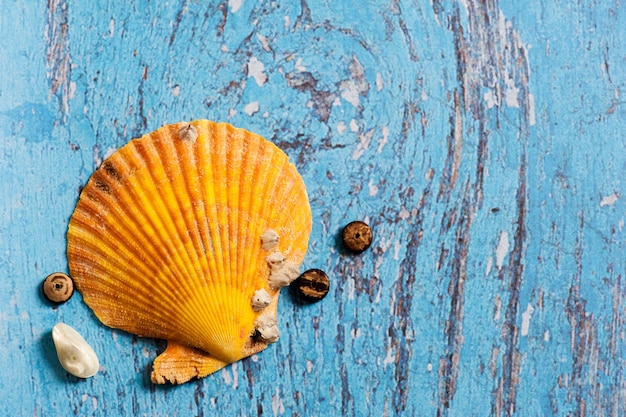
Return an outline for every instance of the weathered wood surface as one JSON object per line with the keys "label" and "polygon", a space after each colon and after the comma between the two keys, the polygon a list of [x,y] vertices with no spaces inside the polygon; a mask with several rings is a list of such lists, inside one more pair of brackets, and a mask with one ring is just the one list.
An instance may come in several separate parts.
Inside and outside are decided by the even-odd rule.
{"label": "weathered wood surface", "polygon": [[[50,0],[46,2],[1,0],[0,29],[0,269],[2,277],[0,312],[0,415],[33,416],[299,415],[304,416],[622,416],[626,415],[626,239],[625,222],[626,122],[622,94],[626,81],[626,8],[617,1],[420,0],[342,1],[102,1]],[[199,118],[227,121],[265,135],[288,153],[306,179],[314,217],[312,240],[304,266],[324,268],[332,278],[331,294],[321,303],[303,307],[284,293],[279,306],[282,337],[277,344],[210,377],[178,387],[155,387],[149,383],[150,362],[165,346],[159,341],[138,338],[102,326],[78,296],[56,309],[40,297],[39,284],[49,272],[66,270],[65,231],[81,186],[106,155],[131,139],[167,123]],[[103,372],[85,381],[66,375],[56,360],[49,331],[58,320],[74,326],[93,344],[100,356]],[[337,243],[341,226],[354,219],[368,219],[376,233],[373,248],[359,256],[347,255]]]}

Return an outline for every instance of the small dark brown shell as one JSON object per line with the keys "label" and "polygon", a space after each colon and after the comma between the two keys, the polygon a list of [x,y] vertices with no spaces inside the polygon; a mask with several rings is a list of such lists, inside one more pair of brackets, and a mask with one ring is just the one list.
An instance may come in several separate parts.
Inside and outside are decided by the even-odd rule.
{"label": "small dark brown shell", "polygon": [[313,302],[323,299],[328,293],[330,286],[330,282],[328,276],[324,271],[317,269],[310,269],[301,274],[292,284],[296,291],[299,297],[306,301]]}
{"label": "small dark brown shell", "polygon": [[66,274],[60,272],[56,272],[47,276],[42,285],[44,296],[50,301],[56,303],[63,303],[70,299],[74,291],[74,285],[72,279]]}
{"label": "small dark brown shell", "polygon": [[361,221],[353,221],[345,226],[342,233],[342,240],[345,247],[352,252],[359,253],[364,251],[369,248],[372,242],[373,236],[371,228],[365,223]]}

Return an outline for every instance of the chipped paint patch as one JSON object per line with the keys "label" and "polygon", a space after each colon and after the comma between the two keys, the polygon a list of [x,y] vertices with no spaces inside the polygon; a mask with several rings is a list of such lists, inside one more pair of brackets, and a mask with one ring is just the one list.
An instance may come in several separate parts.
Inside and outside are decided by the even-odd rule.
{"label": "chipped paint patch", "polygon": [[377,151],[377,153],[381,153],[384,147],[388,142],[389,138],[389,129],[386,125],[381,128],[382,137],[379,141]]}
{"label": "chipped paint patch", "polygon": [[498,105],[497,97],[494,93],[493,89],[488,89],[483,95],[484,100],[487,105],[488,109],[490,109]]}
{"label": "chipped paint patch", "polygon": [[294,66],[295,69],[300,72],[304,72],[308,70],[307,69],[303,64],[302,66],[302,58],[298,58]]}
{"label": "chipped paint patch", "polygon": [[262,47],[264,51],[269,52],[271,51],[271,47],[270,47],[268,38],[262,35],[257,33],[257,38],[261,44]]}
{"label": "chipped paint patch", "polygon": [[526,310],[522,314],[521,335],[522,336],[527,336],[529,331],[530,321],[535,310],[533,306],[530,304],[528,304]]}
{"label": "chipped paint patch", "polygon": [[232,384],[233,380],[227,368],[222,368],[221,375],[223,380],[226,385],[230,385]]}
{"label": "chipped paint patch", "polygon": [[491,256],[489,256],[487,260],[486,270],[485,272],[485,276],[487,276],[491,273],[493,266],[493,257]]}
{"label": "chipped paint patch", "polygon": [[272,397],[272,409],[274,416],[282,415],[285,411],[284,402],[279,390],[279,387],[275,387],[275,393]]}
{"label": "chipped paint patch", "polygon": [[618,200],[620,196],[619,195],[618,193],[611,193],[613,194],[603,197],[600,203],[601,207],[614,205]]}
{"label": "chipped paint patch", "polygon": [[357,132],[359,131],[359,127],[357,121],[354,119],[352,119],[349,124],[350,128],[351,131],[356,133]]}
{"label": "chipped paint patch", "polygon": [[400,241],[395,241],[394,246],[394,252],[393,257],[394,261],[399,261],[400,257],[400,252],[402,248],[402,245]]}
{"label": "chipped paint patch", "polygon": [[358,160],[364,153],[369,147],[374,131],[375,130],[371,129],[364,133],[359,135],[359,142],[356,147],[352,155],[352,160]]}
{"label": "chipped paint patch", "polygon": [[360,107],[359,91],[355,82],[351,80],[346,81],[342,82],[340,87],[341,93],[341,97],[345,100],[351,104],[356,108]]}
{"label": "chipped paint patch", "polygon": [[350,103],[356,108],[360,108],[360,96],[366,96],[369,90],[369,84],[365,78],[365,71],[363,67],[356,56],[354,56],[349,66],[349,69],[351,74],[351,78],[340,83],[339,89],[341,92],[341,97],[345,100]]}
{"label": "chipped paint patch", "polygon": [[383,360],[383,364],[384,366],[389,365],[395,363],[395,359],[396,355],[395,356],[395,351],[392,346],[392,342],[391,338],[388,337],[388,342],[386,348],[386,355],[384,359]]}
{"label": "chipped paint patch", "polygon": [[370,179],[368,183],[368,195],[374,197],[372,196],[376,196],[379,190],[379,187],[373,183],[374,182]]}
{"label": "chipped paint patch", "polygon": [[259,111],[259,102],[257,101],[255,101],[248,104],[244,107],[244,112],[250,116],[251,116],[257,112]]}
{"label": "chipped paint patch", "polygon": [[347,290],[348,300],[354,300],[355,296],[356,289],[355,286],[355,277],[351,277],[347,279]]}
{"label": "chipped paint patch", "polygon": [[535,114],[535,99],[533,94],[528,94],[528,105],[529,121],[529,125],[533,127],[536,123]]}
{"label": "chipped paint patch", "polygon": [[502,231],[500,235],[499,241],[498,245],[496,249],[496,266],[498,270],[502,268],[504,259],[508,253],[510,245],[509,240],[508,232]]}
{"label": "chipped paint patch", "polygon": [[240,8],[242,6],[243,0],[228,0],[228,4],[231,13],[236,13]]}
{"label": "chipped paint patch", "polygon": [[505,93],[505,102],[507,106],[514,108],[519,108],[519,100],[518,98],[520,90],[515,84],[515,81],[511,79],[507,79],[505,82],[506,86]]}
{"label": "chipped paint patch", "polygon": [[268,79],[265,70],[264,64],[255,57],[251,57],[247,65],[247,71],[248,77],[254,78],[258,86],[262,87],[267,80]]}
{"label": "chipped paint patch", "polygon": [[499,294],[497,294],[495,299],[494,302],[494,321],[499,321],[501,317],[502,303]]}
{"label": "chipped paint patch", "polygon": [[60,111],[64,118],[69,112],[71,69],[72,71],[68,35],[68,9],[65,0],[50,0],[48,3],[48,18],[46,28],[46,42],[48,46],[47,55],[47,71],[46,75],[49,81],[50,85],[48,97],[50,100],[54,95],[58,96],[60,104]]}
{"label": "chipped paint patch", "polygon": [[238,387],[238,363],[236,362],[231,365],[233,376],[233,385],[232,387],[235,391]]}
{"label": "chipped paint patch", "polygon": [[337,130],[339,134],[344,134],[347,129],[347,128],[346,124],[342,121],[341,121],[337,123],[336,130]]}

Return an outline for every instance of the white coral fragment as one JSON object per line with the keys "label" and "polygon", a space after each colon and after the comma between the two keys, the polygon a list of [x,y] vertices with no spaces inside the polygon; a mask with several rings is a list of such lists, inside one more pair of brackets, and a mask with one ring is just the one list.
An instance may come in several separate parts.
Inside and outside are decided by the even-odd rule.
{"label": "white coral fragment", "polygon": [[278,252],[274,252],[266,258],[266,260],[271,270],[274,271],[279,269],[282,268],[286,260],[285,256],[281,253],[277,251]]}
{"label": "white coral fragment", "polygon": [[260,311],[269,306],[272,300],[268,292],[264,289],[260,289],[255,291],[252,298],[251,304],[254,311]]}
{"label": "white coral fragment", "polygon": [[275,289],[279,289],[284,287],[288,285],[293,281],[299,276],[299,266],[292,262],[286,261],[278,268],[271,270],[268,282],[271,288]]}
{"label": "white coral fragment", "polygon": [[276,231],[271,229],[267,229],[261,236],[262,248],[265,252],[274,249],[278,245],[279,241],[279,236]]}
{"label": "white coral fragment", "polygon": [[99,369],[99,361],[93,349],[77,331],[68,325],[63,323],[57,323],[52,330],[52,335],[58,358],[61,364],[66,371],[75,376],[82,378],[87,378],[96,374]]}
{"label": "white coral fragment", "polygon": [[273,343],[277,341],[279,337],[279,331],[277,325],[276,319],[272,317],[266,316],[261,316],[257,319],[255,328],[257,335],[260,339],[268,343]]}

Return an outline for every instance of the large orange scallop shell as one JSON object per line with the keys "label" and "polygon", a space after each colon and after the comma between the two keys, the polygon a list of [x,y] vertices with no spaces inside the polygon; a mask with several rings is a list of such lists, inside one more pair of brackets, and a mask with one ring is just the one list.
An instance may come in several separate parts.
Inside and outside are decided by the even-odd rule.
{"label": "large orange scallop shell", "polygon": [[[69,224],[67,249],[70,272],[84,300],[104,324],[142,336],[168,340],[168,348],[155,360],[152,381],[182,383],[194,377],[202,377],[265,348],[269,340],[257,336],[259,323],[275,319],[279,288],[268,283],[271,269],[267,259],[271,254],[282,256],[295,272],[306,254],[312,219],[304,182],[284,152],[260,136],[227,124],[199,120],[194,122],[169,125],[130,142],[105,160],[92,176],[83,190]],[[264,288],[272,303],[258,311],[250,305],[254,294]],[[261,245],[261,235],[270,230],[280,236],[278,247],[268,250]]]}

